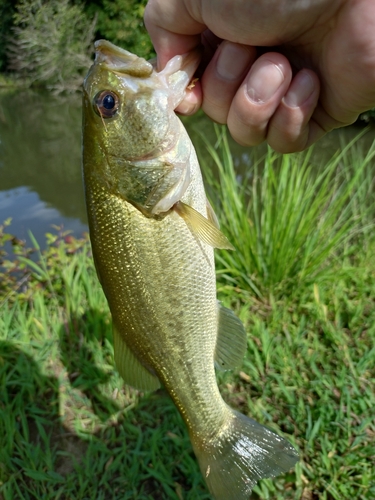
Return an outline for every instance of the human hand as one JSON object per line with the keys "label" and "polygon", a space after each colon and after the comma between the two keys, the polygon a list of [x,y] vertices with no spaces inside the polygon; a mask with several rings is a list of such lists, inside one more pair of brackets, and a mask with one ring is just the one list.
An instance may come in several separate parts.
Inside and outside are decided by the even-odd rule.
{"label": "human hand", "polygon": [[370,0],[201,0],[149,0],[145,13],[145,22],[158,56],[158,65],[161,70],[171,57],[188,52],[202,44],[204,48],[203,62],[204,70],[200,80],[177,109],[183,114],[192,114],[201,106],[208,116],[218,123],[226,123],[233,138],[242,145],[253,146],[266,140],[276,150],[284,153],[304,150],[330,130],[353,123],[360,113],[375,106],[375,2]]}

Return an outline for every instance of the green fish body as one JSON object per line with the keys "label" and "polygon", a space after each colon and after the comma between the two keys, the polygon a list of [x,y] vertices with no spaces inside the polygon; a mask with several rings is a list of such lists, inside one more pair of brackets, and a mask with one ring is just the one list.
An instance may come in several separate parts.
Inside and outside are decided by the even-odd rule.
{"label": "green fish body", "polygon": [[197,58],[193,56],[177,56],[171,60],[163,71],[157,73],[152,64],[105,41],[96,41],[96,59],[85,80],[83,108],[83,163],[86,198],[93,254],[99,278],[108,301],[113,319],[115,363],[126,383],[141,390],[153,390],[164,385],[184,419],[201,469],[211,493],[216,500],[248,500],[253,485],[261,478],[274,476],[291,468],[298,459],[295,449],[285,440],[261,425],[229,408],[222,399],[216,381],[214,365],[226,370],[240,364],[246,348],[246,336],[242,325],[232,312],[217,303],[213,248],[232,248],[218,227],[217,220],[206,198],[198,161],[190,139],[174,110],[181,100],[195,70]]}

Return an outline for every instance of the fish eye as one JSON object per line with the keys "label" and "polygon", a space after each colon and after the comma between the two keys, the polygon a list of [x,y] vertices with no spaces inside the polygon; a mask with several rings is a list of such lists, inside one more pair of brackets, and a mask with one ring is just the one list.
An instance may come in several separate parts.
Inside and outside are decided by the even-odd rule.
{"label": "fish eye", "polygon": [[104,90],[97,93],[94,99],[94,109],[98,115],[105,118],[109,118],[113,117],[116,113],[119,107],[119,98],[115,92],[108,90]]}

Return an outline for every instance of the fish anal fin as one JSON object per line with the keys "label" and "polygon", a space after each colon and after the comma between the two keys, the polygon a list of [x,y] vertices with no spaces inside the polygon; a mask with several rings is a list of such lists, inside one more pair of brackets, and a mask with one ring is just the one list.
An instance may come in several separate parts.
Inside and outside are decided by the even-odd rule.
{"label": "fish anal fin", "polygon": [[215,224],[205,217],[192,207],[180,201],[174,205],[174,209],[185,221],[187,225],[192,232],[198,239],[214,248],[235,250],[234,248],[226,237],[218,228]]}
{"label": "fish anal fin", "polygon": [[218,327],[217,342],[215,352],[215,366],[220,370],[230,370],[240,365],[246,352],[247,340],[245,329],[239,318],[229,309],[223,306],[218,301]]}
{"label": "fish anal fin", "polygon": [[143,366],[126,344],[115,327],[113,327],[114,343],[114,357],[117,368],[122,378],[124,379],[125,383],[137,389],[144,391],[154,391],[160,387],[160,382],[158,378],[150,372],[147,368]]}

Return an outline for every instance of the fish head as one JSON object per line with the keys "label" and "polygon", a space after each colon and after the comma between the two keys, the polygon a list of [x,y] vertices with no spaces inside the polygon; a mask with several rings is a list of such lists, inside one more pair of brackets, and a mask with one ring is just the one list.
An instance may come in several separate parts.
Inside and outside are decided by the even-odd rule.
{"label": "fish head", "polygon": [[199,55],[176,56],[169,62],[163,71],[157,72],[154,64],[104,40],[100,40],[95,43],[95,60],[84,82],[84,134],[87,133],[105,155],[119,157],[129,160],[141,160],[156,156],[167,149],[175,141],[178,131],[174,110],[184,97],[186,89],[199,62]]}

